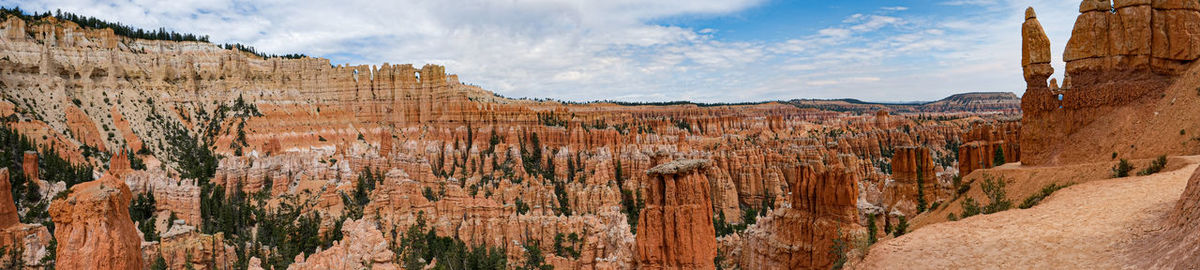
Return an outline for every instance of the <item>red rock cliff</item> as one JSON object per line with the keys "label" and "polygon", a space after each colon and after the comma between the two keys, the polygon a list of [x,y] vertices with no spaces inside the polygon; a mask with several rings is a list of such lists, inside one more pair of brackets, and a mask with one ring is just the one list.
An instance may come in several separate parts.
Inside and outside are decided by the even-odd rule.
{"label": "red rock cliff", "polygon": [[709,194],[709,183],[702,171],[711,162],[707,160],[680,160],[659,165],[646,172],[654,178],[647,183],[646,207],[641,211],[636,239],[636,247],[638,267],[642,269],[714,269],[713,259],[716,255],[715,230],[712,223],[713,211]]}
{"label": "red rock cliff", "polygon": [[11,193],[11,185],[7,168],[0,169],[0,228],[6,228],[20,223],[18,211],[16,207],[15,202]]}
{"label": "red rock cliff", "polygon": [[761,219],[746,232],[746,239],[741,247],[741,255],[738,263],[742,269],[828,269],[834,264],[828,252],[834,239],[839,237],[838,232],[849,235],[849,231],[857,221],[857,204],[858,192],[857,181],[849,171],[841,167],[836,167],[818,172],[818,168],[808,165],[790,168],[797,177],[789,180],[791,194],[788,198],[792,207],[777,209]]}
{"label": "red rock cliff", "polygon": [[138,269],[142,268],[141,239],[129,215],[129,206],[132,195],[129,189],[123,182],[106,175],[100,179],[73,186],[65,198],[54,200],[49,209],[51,217],[56,226],[55,237],[58,243],[56,269]]}
{"label": "red rock cliff", "polygon": [[[1028,165],[1063,164],[1107,160],[1112,151],[1127,152],[1134,150],[1118,147],[1132,145],[1135,136],[1099,136],[1121,130],[1121,124],[1105,123],[1098,127],[1088,127],[1098,119],[1103,119],[1116,110],[1128,106],[1138,106],[1150,100],[1162,98],[1165,91],[1200,55],[1200,5],[1196,1],[1178,0],[1123,0],[1111,1],[1084,0],[1063,57],[1067,67],[1062,89],[1046,83],[1046,79],[1054,71],[1048,68],[1049,43],[1032,9],[1028,9],[1023,30],[1023,66],[1028,87],[1022,99],[1021,161]],[[1162,151],[1141,153],[1134,157],[1159,155]],[[1085,128],[1093,130],[1082,135],[1088,138],[1075,138]]]}
{"label": "red rock cliff", "polygon": [[971,130],[961,138],[963,143],[958,150],[958,167],[960,176],[965,176],[978,169],[990,168],[1001,164],[993,164],[995,159],[995,153],[998,147],[1003,153],[1006,163],[1020,161],[1020,146],[1019,142],[1020,130],[1020,123],[1016,122],[997,124],[981,123],[973,126]]}

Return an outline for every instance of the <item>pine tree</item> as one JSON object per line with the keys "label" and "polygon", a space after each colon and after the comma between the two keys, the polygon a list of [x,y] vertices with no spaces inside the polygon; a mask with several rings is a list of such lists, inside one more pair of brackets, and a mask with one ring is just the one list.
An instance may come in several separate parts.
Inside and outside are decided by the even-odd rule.
{"label": "pine tree", "polygon": [[1006,162],[1006,158],[1004,154],[1003,146],[999,145],[998,145],[994,152],[993,162],[993,166],[998,166],[1002,165]]}

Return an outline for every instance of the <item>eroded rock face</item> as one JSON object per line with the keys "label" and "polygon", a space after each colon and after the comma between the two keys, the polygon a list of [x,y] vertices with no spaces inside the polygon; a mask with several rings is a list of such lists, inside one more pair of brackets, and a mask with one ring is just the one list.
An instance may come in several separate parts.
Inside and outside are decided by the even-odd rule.
{"label": "eroded rock face", "polygon": [[1005,163],[1018,162],[1021,154],[1019,141],[1020,135],[1020,123],[1016,122],[997,123],[981,123],[976,125],[962,137],[963,144],[959,147],[958,159],[959,176],[965,176],[978,169],[989,168],[1002,164],[994,164],[997,149],[1001,151],[1005,159]]}
{"label": "eroded rock face", "polygon": [[713,259],[716,255],[716,245],[715,230],[711,223],[713,214],[709,192],[709,184],[701,170],[712,161],[706,160],[680,160],[659,165],[646,172],[653,178],[648,184],[647,190],[646,207],[641,212],[638,225],[637,248],[638,267],[644,269],[714,269]]}
{"label": "eroded rock face", "polygon": [[791,203],[791,207],[776,209],[749,228],[744,235],[745,240],[739,249],[738,265],[743,269],[769,268],[774,269],[828,269],[834,264],[829,252],[834,240],[841,233],[843,238],[856,225],[858,213],[856,203],[858,196],[857,180],[845,168],[839,167],[824,169],[808,165],[790,168],[796,172],[797,177],[789,180],[792,185],[791,194],[788,198]]}
{"label": "eroded rock face", "polygon": [[906,146],[895,149],[891,164],[893,172],[892,176],[894,180],[893,184],[888,191],[888,208],[897,210],[907,215],[916,214],[918,209],[917,203],[921,192],[919,189],[923,188],[926,203],[935,202],[938,166],[933,162],[932,152],[929,148],[916,146]]}
{"label": "eroded rock face", "polygon": [[27,178],[28,179],[39,179],[38,154],[36,151],[26,151],[22,157],[22,170]]}
{"label": "eroded rock face", "polygon": [[144,242],[141,253],[144,264],[144,268],[148,268],[159,255],[163,257],[168,269],[186,269],[189,265],[197,269],[233,269],[233,263],[237,260],[238,254],[233,246],[226,244],[224,233],[219,233],[212,235],[197,233],[194,228],[184,226],[188,230],[181,230],[180,226],[176,226],[171,233],[166,234],[159,242]]}
{"label": "eroded rock face", "polygon": [[[1059,141],[1064,140],[1085,140],[1071,137],[1095,120],[1119,108],[1149,99],[1162,98],[1165,90],[1189,66],[1200,56],[1200,11],[1192,1],[1178,0],[1144,1],[1133,0],[1113,1],[1084,0],[1063,57],[1066,62],[1066,72],[1061,89],[1047,86],[1044,79],[1052,72],[1039,64],[1048,50],[1048,43],[1031,9],[1027,13],[1027,17],[1023,30],[1023,63],[1028,87],[1022,99],[1021,162],[1031,165],[1061,164],[1105,160],[1109,152],[1090,149],[1075,149]],[[1115,146],[1129,142],[1113,142]],[[1103,138],[1107,141],[1121,138]]]}
{"label": "eroded rock face", "polygon": [[1026,10],[1025,21],[1022,27],[1022,36],[1024,41],[1022,44],[1022,64],[1025,78],[1030,87],[1041,87],[1046,85],[1046,81],[1049,76],[1053,74],[1053,67],[1051,67],[1051,60],[1050,41],[1036,17],[1035,11],[1031,7]]}
{"label": "eroded rock face", "polygon": [[[167,230],[166,217],[173,213],[191,227],[203,227],[197,180],[181,179],[163,145],[170,142],[163,127],[176,123],[198,138],[212,139],[220,160],[214,177],[207,180],[231,195],[239,188],[270,211],[286,201],[322,218],[321,231],[326,234],[351,208],[340,195],[354,192],[357,178],[369,171],[382,177],[362,210],[363,219],[377,223],[387,242],[398,244],[401,232],[423,214],[436,235],[454,237],[469,244],[505,249],[511,265],[525,260],[525,244],[538,242],[547,263],[561,269],[627,269],[639,267],[637,238],[630,227],[648,226],[636,202],[649,200],[651,187],[663,183],[669,172],[675,189],[707,190],[703,204],[689,192],[683,205],[655,207],[692,211],[686,215],[676,210],[672,222],[700,226],[682,229],[704,238],[711,237],[713,213],[721,213],[729,223],[741,223],[744,209],[786,208],[801,176],[800,164],[835,164],[857,182],[865,210],[914,203],[915,185],[900,199],[884,197],[897,188],[883,167],[891,161],[887,153],[897,146],[923,146],[934,159],[947,155],[946,142],[962,137],[971,123],[963,118],[913,120],[946,112],[982,117],[1012,116],[1015,96],[1007,93],[970,93],[904,111],[885,106],[862,113],[815,109],[788,102],[725,106],[629,106],[608,103],[578,104],[507,99],[462,82],[437,65],[330,66],[325,58],[264,58],[206,43],[130,39],[60,21],[30,24],[9,17],[0,26],[21,35],[1,35],[0,79],[21,110],[13,127],[44,145],[50,145],[73,162],[99,164],[95,154],[85,158],[82,150],[102,144],[108,149],[138,149],[139,143],[153,154],[140,154],[149,169],[129,172],[116,151],[108,174],[119,175],[133,192],[155,194],[163,242],[146,249],[189,250],[217,255],[215,265],[232,265],[219,244],[198,246],[187,241],[207,241],[214,237]],[[690,254],[673,250],[680,245],[659,245],[656,264],[711,267],[710,240],[688,240],[647,229],[637,235],[660,241],[692,241]],[[711,159],[703,169],[682,167],[653,174],[642,173],[670,160]],[[578,235],[577,255],[552,253],[557,235]],[[92,121],[91,127],[116,127],[112,135],[71,131],[91,128],[82,121]],[[71,122],[60,105],[74,104],[73,99],[81,100]],[[793,218],[790,227],[808,226],[823,230],[828,226]],[[659,212],[656,226],[666,230],[667,215]],[[725,246],[741,246],[740,238],[727,238]],[[221,107],[227,110],[226,118],[214,119]],[[921,168],[940,174],[944,168],[931,166]],[[315,253],[308,263],[327,261]],[[247,107],[234,106],[242,96]],[[805,246],[799,239],[788,245]]]}
{"label": "eroded rock face", "polygon": [[19,216],[11,190],[12,189],[7,168],[0,168],[0,228],[7,228],[20,223]]}
{"label": "eroded rock face", "polygon": [[121,181],[107,175],[100,179],[79,184],[72,187],[65,198],[54,200],[49,209],[50,215],[56,226],[55,237],[57,241],[57,258],[56,269],[142,269],[141,242],[138,232],[129,215],[129,206],[132,194],[128,187]]}
{"label": "eroded rock face", "polygon": [[[0,168],[0,245],[9,250],[14,249],[20,249],[20,259],[28,266],[41,266],[40,259],[45,256],[51,236],[47,228],[39,224],[24,224],[20,223],[17,209],[11,193],[11,186],[7,168]],[[7,257],[7,253],[2,256]]]}
{"label": "eroded rock face", "polygon": [[312,254],[305,259],[289,266],[288,269],[362,269],[366,268],[377,269],[400,269],[392,261],[395,255],[389,248],[389,244],[382,234],[371,221],[363,219],[358,221],[352,220],[346,220],[343,224],[343,230],[344,238],[328,249]]}

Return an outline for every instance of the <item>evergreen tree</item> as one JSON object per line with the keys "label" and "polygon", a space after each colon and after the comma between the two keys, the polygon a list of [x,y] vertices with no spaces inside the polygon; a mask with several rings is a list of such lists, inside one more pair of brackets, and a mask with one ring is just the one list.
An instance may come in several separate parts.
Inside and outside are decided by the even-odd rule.
{"label": "evergreen tree", "polygon": [[1002,165],[1006,162],[1006,158],[1004,154],[1003,146],[998,144],[994,152],[993,161],[993,166],[998,166]]}

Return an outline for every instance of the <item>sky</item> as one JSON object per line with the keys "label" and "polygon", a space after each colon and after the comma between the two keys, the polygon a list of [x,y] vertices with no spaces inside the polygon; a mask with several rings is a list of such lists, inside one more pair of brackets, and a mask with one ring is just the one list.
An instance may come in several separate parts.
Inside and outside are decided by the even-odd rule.
{"label": "sky", "polygon": [[964,92],[995,91],[1023,93],[1024,85],[1020,64],[1021,28],[1025,8],[1032,5],[1051,40],[1057,79],[1063,72],[1062,53],[1078,12],[1079,0],[782,1],[778,0],[491,0],[308,1],[154,0],[92,1],[81,0],[0,1],[0,5],[34,11],[60,10],[148,29],[163,27],[178,32],[208,35],[213,43],[243,43],[270,54],[300,53],[331,59],[333,64],[440,64],[450,73],[459,74],[460,80],[511,97],[548,98],[575,101],[609,100],[644,101],[746,102],[803,98],[849,98],[885,102],[929,101]]}

